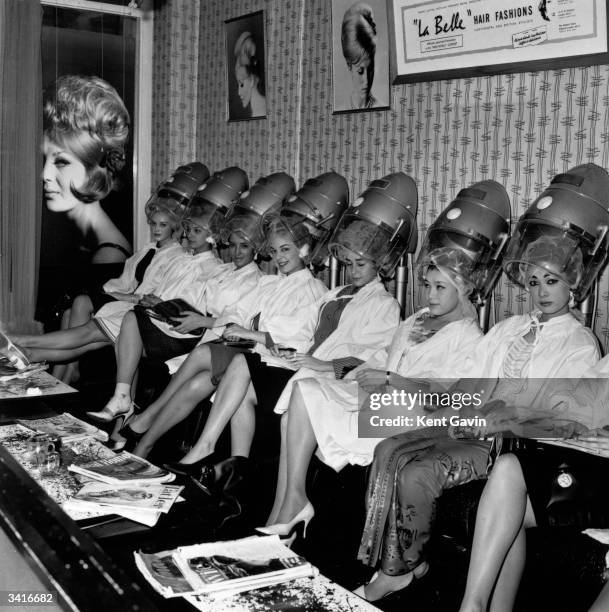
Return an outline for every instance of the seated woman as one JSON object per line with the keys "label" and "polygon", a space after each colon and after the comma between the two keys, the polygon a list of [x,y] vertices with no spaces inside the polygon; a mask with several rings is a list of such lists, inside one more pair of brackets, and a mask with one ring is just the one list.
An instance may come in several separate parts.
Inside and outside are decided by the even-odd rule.
{"label": "seated woman", "polygon": [[[245,232],[252,228],[242,227],[231,232],[228,237],[229,251],[231,262],[223,265],[207,280],[204,292],[204,308],[206,316],[191,312],[175,319],[177,324],[174,328],[177,332],[186,333],[194,329],[202,329],[210,330],[222,325],[222,321],[240,322],[240,309],[245,309],[263,274],[254,261],[255,254],[258,249],[255,244]],[[130,419],[118,433],[124,438],[114,448],[119,448],[129,443],[130,449],[137,443],[140,456],[147,455],[146,445],[152,446],[159,436],[190,413],[181,406],[179,410],[163,411],[167,398],[171,398],[176,377],[157,399],[146,410]],[[196,355],[199,365],[210,358],[208,354],[217,348],[221,351],[224,347],[202,344],[191,351],[191,355]],[[211,332],[210,337],[216,337]]]}
{"label": "seated woman", "polygon": [[[178,231],[181,227],[179,217],[174,211],[159,205],[147,209],[146,214],[150,228],[152,242],[148,243],[126,261],[121,276],[106,282],[100,291],[77,295],[62,317],[61,329],[68,329],[78,327],[89,322],[95,312],[108,302],[115,301],[137,303],[140,297],[139,292],[148,285],[152,288],[157,285],[160,272],[174,257],[183,252],[182,248],[177,239]],[[52,375],[68,384],[79,379],[78,360],[64,364],[54,364]]]}
{"label": "seated woman", "polygon": [[[178,240],[177,232],[181,227],[180,222],[186,206],[202,185],[208,186],[209,170],[198,161],[186,165],[180,166],[165,180],[158,187],[146,204],[144,210],[149,222],[153,213],[164,212],[171,218],[152,228],[153,238],[157,244],[147,245],[127,261],[120,277],[109,281],[102,287],[93,283],[86,283],[63,314],[60,329],[65,329],[78,327],[88,322],[99,309],[109,302],[115,302],[112,306],[104,309],[103,316],[109,316],[113,311],[118,320],[117,327],[118,332],[123,314],[132,308],[132,303],[137,301],[141,295],[154,291],[158,283],[161,269],[174,257],[182,253]],[[79,378],[78,361],[67,363],[55,364],[52,374],[68,383]],[[175,239],[167,243],[163,230],[169,224]]]}
{"label": "seated woman", "polygon": [[31,361],[42,361],[46,360],[55,362],[70,361],[89,351],[117,341],[122,320],[126,313],[131,311],[135,301],[144,306],[153,306],[164,299],[172,299],[180,296],[180,290],[184,287],[189,287],[191,301],[198,301],[205,281],[222,262],[211,252],[211,246],[207,241],[208,233],[191,230],[188,234],[187,239],[189,248],[183,250],[163,267],[154,291],[162,297],[152,294],[134,294],[133,302],[111,302],[103,306],[91,321],[78,327],[37,336],[15,336],[15,343],[23,347],[24,352]]}
{"label": "seated woman", "polygon": [[[429,432],[421,431],[386,439],[377,449],[368,489],[368,515],[358,557],[365,563],[375,566],[380,559],[381,567],[369,584],[359,588],[357,593],[372,601],[408,586],[414,578],[428,571],[424,549],[430,537],[436,500],[444,490],[485,476],[491,442],[473,440],[431,439],[422,444]],[[528,384],[526,378],[550,379],[579,375],[598,360],[598,348],[594,336],[569,312],[570,288],[582,276],[582,252],[574,251],[569,270],[562,269],[565,253],[561,246],[543,237],[529,244],[516,280],[528,290],[534,309],[531,314],[510,317],[494,326],[469,355],[460,353],[465,365],[464,375],[470,378],[498,379],[489,399],[510,397]]]}
{"label": "seated woman", "polygon": [[[253,358],[262,356],[267,361],[273,360],[279,373],[292,372],[286,361],[273,356],[278,354],[274,348],[276,344],[289,341],[291,346],[302,350],[310,344],[317,312],[317,301],[328,291],[324,284],[316,279],[305,266],[304,259],[308,253],[312,239],[303,225],[298,226],[296,237],[283,223],[275,222],[266,228],[266,241],[268,250],[279,271],[279,275],[266,275],[261,278],[255,291],[240,304],[239,313],[227,315],[233,320],[244,321],[243,325],[237,324],[228,326],[224,332],[225,337],[255,341]],[[173,377],[168,387],[156,403],[154,416],[161,414],[134,450],[136,454],[147,454],[156,440],[170,427],[181,420],[195,408],[198,403],[210,395],[220,382],[232,361],[241,351],[215,344],[202,344],[193,351]],[[234,393],[252,396],[254,390],[248,389],[250,383],[235,385],[234,374],[228,377]],[[220,388],[211,414],[217,412],[216,406],[221,395]],[[191,452],[195,461],[199,459],[195,446]],[[137,433],[139,420],[134,423],[133,429]],[[184,463],[192,463],[188,454]],[[223,323],[230,321],[223,316]]]}
{"label": "seated woman", "polygon": [[[197,328],[191,317],[180,323],[178,332],[171,324],[152,318],[142,310],[127,312],[123,317],[116,344],[117,364],[117,381],[114,394],[102,411],[86,413],[92,418],[106,422],[122,416],[123,422],[133,414],[132,389],[139,362],[144,352],[149,358],[165,360],[189,351],[197,344],[201,336],[190,333]],[[159,295],[144,296],[140,303],[145,306],[154,306],[163,301],[180,298],[197,310],[205,309],[204,293],[206,281],[217,272],[222,263],[212,252],[213,236],[218,229],[217,220],[218,210],[215,205],[202,203],[190,206],[183,224],[187,241],[192,253],[187,259],[181,258],[168,268],[158,291]],[[106,319],[95,319],[103,330],[112,333]]]}
{"label": "seated woman", "polygon": [[[275,410],[285,413],[282,419],[282,451],[277,497],[266,528],[261,531],[287,536],[301,521],[306,525],[315,512],[305,492],[305,478],[310,461],[315,450],[322,461],[337,471],[349,464],[367,465],[372,461],[373,451],[380,438],[358,437],[358,407],[361,391],[368,392],[382,385],[399,388],[403,375],[448,377],[455,376],[462,358],[460,353],[481,336],[475,310],[469,299],[473,284],[464,276],[456,271],[470,268],[469,257],[460,250],[444,248],[433,253],[419,265],[418,274],[424,284],[426,307],[409,317],[398,329],[389,347],[378,352],[370,359],[348,375],[344,381],[309,378],[298,380],[292,387],[288,402],[279,402]],[[450,267],[439,266],[434,262],[437,255],[450,262]],[[363,401],[367,400],[367,394],[363,393]]]}
{"label": "seated woman", "polygon": [[[298,352],[285,358],[289,366],[299,368],[294,376],[292,370],[261,362],[257,355],[245,355],[234,358],[220,387],[209,418],[197,443],[186,458],[199,467],[213,451],[219,435],[231,419],[232,456],[248,457],[255,430],[255,406],[259,410],[272,411],[285,388],[303,376],[316,376],[323,380],[338,380],[348,371],[388,343],[399,323],[399,307],[395,299],[389,295],[376,275],[382,257],[374,257],[378,253],[386,254],[384,237],[374,236],[366,224],[353,224],[336,239],[341,260],[349,273],[351,283],[331,291],[321,299],[312,346],[306,352]],[[241,392],[230,392],[237,382]],[[362,256],[362,252],[375,258]],[[208,470],[206,474],[213,477]]]}

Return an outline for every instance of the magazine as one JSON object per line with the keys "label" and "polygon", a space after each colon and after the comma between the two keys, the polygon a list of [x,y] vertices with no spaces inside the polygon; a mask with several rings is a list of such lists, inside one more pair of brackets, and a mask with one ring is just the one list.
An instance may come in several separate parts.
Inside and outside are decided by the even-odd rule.
{"label": "magazine", "polygon": [[114,508],[139,509],[149,510],[167,513],[183,489],[183,486],[165,485],[126,485],[112,486],[102,482],[88,482],[75,494],[74,499],[97,504]]}
{"label": "magazine", "polygon": [[46,418],[26,420],[17,418],[17,422],[26,427],[39,433],[44,433],[49,435],[53,438],[61,438],[64,443],[70,442],[86,438],[91,437],[103,442],[108,441],[108,434],[94,426],[79,419],[68,413],[58,415]]}
{"label": "magazine", "polygon": [[354,594],[319,573],[312,577],[302,578],[278,585],[272,585],[247,592],[219,596],[219,594],[203,595],[187,595],[183,598],[201,612],[243,612],[253,610],[281,610],[349,612],[378,612],[379,608]]}
{"label": "magazine", "polygon": [[44,363],[33,363],[20,370],[5,359],[1,359],[0,362],[0,383],[5,382],[17,378],[24,378],[29,376],[36,372],[44,371],[48,369],[48,364]]}
{"label": "magazine", "polygon": [[135,522],[138,522],[150,527],[156,525],[162,513],[154,510],[140,509],[130,509],[107,506],[95,503],[70,498],[62,504],[62,509],[75,521],[112,515],[119,515]]}
{"label": "magazine", "polygon": [[108,484],[123,484],[127,483],[136,484],[149,484],[170,482],[175,479],[175,475],[152,464],[144,459],[124,451],[111,458],[96,461],[82,465],[68,465],[69,470]]}
{"label": "magazine", "polygon": [[[193,312],[200,315],[205,316],[204,314],[184,300],[179,298],[163,301],[151,307],[146,307],[139,305],[135,305],[135,310],[142,311],[150,317],[157,319],[171,325],[176,325],[176,318],[187,312]],[[189,332],[194,335],[202,335],[206,328],[200,328]]]}
{"label": "magazine", "polygon": [[[281,543],[279,536],[273,535],[262,537],[255,536],[238,540],[194,545],[150,555],[139,552],[134,553],[137,566],[146,578],[157,591],[166,597],[174,597],[187,594],[224,593],[228,592],[232,594],[283,582],[297,578],[315,575],[318,571],[306,561]],[[166,567],[171,567],[170,579],[165,578]],[[171,553],[171,563],[166,559]],[[185,590],[185,583],[189,585],[189,590]]]}

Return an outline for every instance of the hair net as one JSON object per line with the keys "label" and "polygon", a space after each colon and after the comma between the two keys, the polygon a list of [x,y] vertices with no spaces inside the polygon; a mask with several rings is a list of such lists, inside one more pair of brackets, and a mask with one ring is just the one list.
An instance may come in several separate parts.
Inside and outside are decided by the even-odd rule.
{"label": "hair net", "polygon": [[578,284],[583,270],[583,260],[581,251],[576,242],[564,236],[560,237],[540,236],[526,247],[518,267],[519,273],[518,281],[526,287],[526,277],[530,267],[534,266],[544,269],[558,278],[571,288],[575,288]]}
{"label": "hair net", "polygon": [[373,225],[366,221],[358,220],[352,222],[337,234],[332,244],[333,252],[340,260],[344,260],[349,251],[365,258],[372,260],[380,265],[380,259],[385,256],[388,237],[385,233],[379,231],[378,226]]}
{"label": "hair net", "polygon": [[175,200],[159,197],[156,200],[148,204],[145,211],[147,218],[150,220],[155,213],[163,213],[168,215],[171,224],[177,228],[179,227],[183,216],[183,212],[176,204]]}
{"label": "hair net", "polygon": [[478,316],[475,308],[470,299],[475,286],[472,277],[474,269],[474,262],[465,252],[459,249],[448,247],[441,247],[431,251],[418,263],[417,274],[420,280],[424,281],[427,271],[431,268],[436,268],[450,283],[458,292],[460,304],[464,318],[471,318],[477,320]]}
{"label": "hair net", "polygon": [[263,229],[265,240],[264,250],[268,253],[269,243],[272,236],[276,234],[288,234],[300,250],[300,254],[301,258],[306,260],[310,252],[314,239],[309,232],[308,227],[301,221],[303,219],[289,218],[277,213],[264,216]]}
{"label": "hair net", "polygon": [[232,233],[237,233],[243,237],[249,242],[258,253],[263,248],[264,239],[260,230],[260,216],[246,211],[242,214],[235,215],[225,222],[220,233],[221,239],[224,243],[228,243],[229,238]]}
{"label": "hair net", "polygon": [[184,217],[183,224],[185,228],[188,225],[195,225],[208,231],[216,237],[219,233],[224,216],[214,204],[201,201],[193,205],[189,206]]}

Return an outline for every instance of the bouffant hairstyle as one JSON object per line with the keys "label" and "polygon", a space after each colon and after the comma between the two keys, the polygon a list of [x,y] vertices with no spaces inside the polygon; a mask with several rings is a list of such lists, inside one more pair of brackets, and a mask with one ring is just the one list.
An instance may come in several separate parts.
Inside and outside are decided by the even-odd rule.
{"label": "bouffant hairstyle", "polygon": [[373,13],[370,6],[362,2],[358,2],[350,7],[346,12],[343,18],[341,34],[341,39],[343,54],[348,65],[350,66],[359,62],[365,57],[373,58],[376,50],[376,25],[373,19]]}
{"label": "bouffant hairstyle", "polygon": [[182,227],[182,214],[170,205],[168,205],[164,200],[160,199],[146,207],[145,213],[149,224],[152,220],[152,218],[155,214],[160,213],[167,215],[169,223],[172,229],[172,233],[176,234]]}
{"label": "bouffant hairstyle", "polygon": [[257,76],[257,86],[260,93],[264,94],[264,85],[263,78],[264,74],[263,67],[257,54],[257,45],[253,33],[246,31],[240,34],[235,44],[234,51],[234,55],[236,60],[235,67],[235,72],[241,67],[245,69],[249,75]]}
{"label": "bouffant hairstyle", "polygon": [[118,174],[125,163],[125,146],[128,140],[130,119],[127,109],[115,89],[100,77],[88,76],[65,75],[60,77],[45,90],[43,120],[44,136],[59,146],[64,147],[81,161],[85,167],[88,179],[85,185],[77,189],[72,184],[71,189],[75,197],[81,201],[87,203],[102,199],[117,186]]}

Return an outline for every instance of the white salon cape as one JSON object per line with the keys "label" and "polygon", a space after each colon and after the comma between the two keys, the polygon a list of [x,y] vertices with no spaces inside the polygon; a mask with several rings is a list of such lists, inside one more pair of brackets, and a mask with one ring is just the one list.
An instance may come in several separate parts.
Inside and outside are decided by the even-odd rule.
{"label": "white salon cape", "polygon": [[[204,291],[204,312],[215,318],[214,329],[207,329],[199,344],[215,340],[221,337],[225,324],[231,322],[245,327],[249,322],[249,317],[256,294],[256,290],[263,274],[255,262],[251,262],[238,270],[233,262],[220,265],[206,281]],[[187,355],[181,355],[165,361],[172,375],[186,359]]]}
{"label": "white salon cape", "polygon": [[[224,264],[211,250],[197,254],[187,254],[175,261],[171,268],[166,270],[160,285],[155,294],[164,301],[180,298],[185,301],[198,311],[204,313],[206,308],[204,295],[207,280]],[[193,334],[185,334],[176,331],[173,326],[157,319],[151,318],[152,323],[166,335],[177,338],[189,338],[198,337]]]}
{"label": "white salon cape", "polygon": [[[317,378],[308,378],[298,382],[318,445],[317,455],[322,461],[337,471],[349,464],[366,466],[372,462],[375,447],[383,438],[358,438],[359,407],[366,394],[359,391],[359,385],[353,380],[321,380]],[[477,323],[470,319],[451,322],[424,341],[417,344],[410,340],[410,334],[418,317],[428,311],[424,309],[407,318],[399,327],[390,346],[375,353],[371,358],[346,376],[351,379],[358,370],[371,368],[390,371],[409,378],[452,379],[460,377],[463,366],[463,355],[471,351],[482,334]]]}
{"label": "white salon cape", "polygon": [[[174,262],[184,256],[185,251],[178,242],[173,241],[157,249],[155,242],[150,242],[126,260],[121,276],[115,279],[111,279],[104,284],[103,288],[106,293],[116,292],[125,293],[132,293],[139,296],[155,292],[164,277],[166,269],[171,267]],[[118,335],[124,314],[133,309],[134,303],[125,301],[114,301],[103,305],[95,314],[95,318],[111,340],[115,341]],[[143,276],[142,281],[139,285],[135,277],[135,272],[138,264],[146,255],[150,249],[156,249],[155,253]]]}
{"label": "white salon cape", "polygon": [[[102,286],[106,293],[118,292],[140,295],[153,292],[163,277],[164,270],[176,258],[184,254],[184,250],[177,241],[172,241],[158,248],[155,242],[149,242],[125,261],[123,271],[119,277],[108,281]],[[142,281],[139,285],[135,277],[136,270],[138,265],[151,249],[155,250],[155,254],[146,269],[143,276]]]}
{"label": "white salon cape", "polygon": [[[600,355],[597,341],[592,331],[583,326],[572,314],[568,313],[541,323],[541,329],[537,332],[528,368],[527,378],[579,378],[599,361]],[[475,378],[497,378],[501,376],[503,363],[511,343],[515,338],[525,335],[531,328],[533,320],[530,314],[512,316],[494,325],[478,344],[475,351],[467,356],[464,377]]]}
{"label": "white salon cape", "polygon": [[[324,361],[348,357],[355,357],[365,361],[378,351],[390,343],[399,325],[400,317],[399,303],[386,291],[380,280],[374,279],[356,292],[353,297],[347,296],[337,299],[350,299],[342,312],[337,328],[317,347],[312,356]],[[336,380],[334,372],[321,372],[302,367],[294,375],[287,384],[274,409],[276,413],[283,414],[288,408],[293,384],[298,380],[312,377],[320,379],[327,378],[330,382]],[[324,295],[318,305],[318,319],[325,304],[334,301],[345,286],[341,286]]]}
{"label": "white salon cape", "polygon": [[[297,352],[305,353],[312,344],[314,332],[316,326],[319,300],[328,292],[328,288],[319,280],[314,277],[308,269],[306,268],[287,275],[281,274],[262,276],[249,307],[249,313],[242,313],[249,321],[249,328],[253,325],[255,317],[259,314],[257,330],[269,333],[274,343],[295,348]],[[253,350],[261,355],[262,361],[272,366],[294,369],[285,359],[274,357],[264,344],[257,343]]]}

